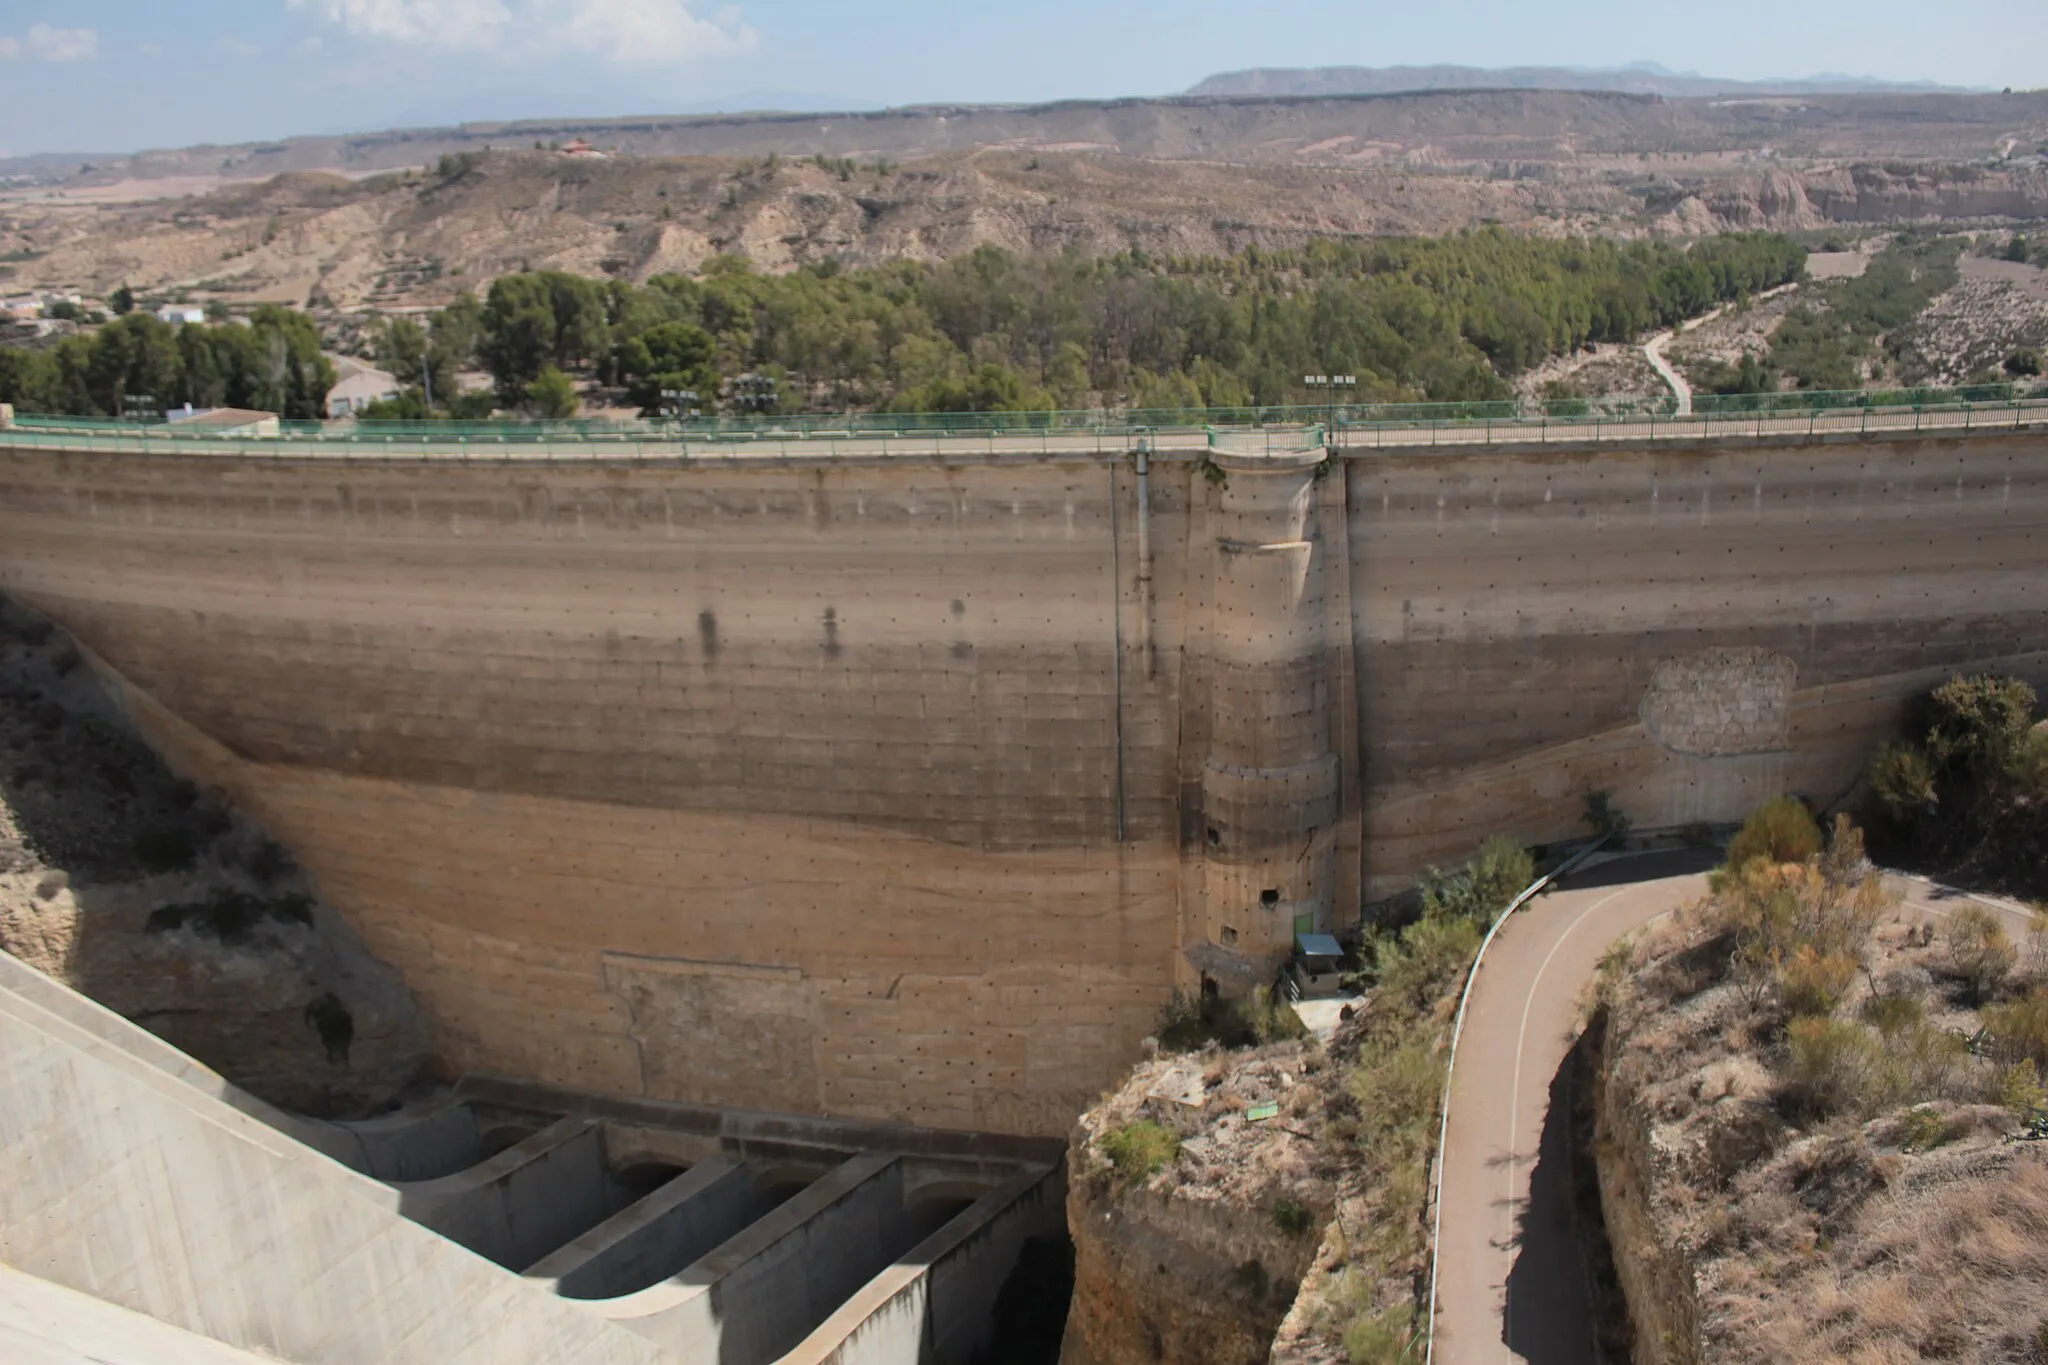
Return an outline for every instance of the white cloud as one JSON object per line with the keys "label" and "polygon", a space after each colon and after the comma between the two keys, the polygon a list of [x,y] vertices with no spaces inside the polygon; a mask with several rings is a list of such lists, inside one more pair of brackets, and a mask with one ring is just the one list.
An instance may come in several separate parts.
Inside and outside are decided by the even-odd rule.
{"label": "white cloud", "polygon": [[514,56],[538,56],[571,50],[618,63],[655,63],[748,50],[756,43],[756,33],[742,23],[738,10],[727,6],[713,19],[698,18],[683,0],[286,0],[294,8],[308,8],[355,36],[434,48],[499,52]]}
{"label": "white cloud", "polygon": [[757,39],[753,30],[740,23],[738,11],[729,7],[712,20],[698,18],[679,0],[542,0],[532,6],[545,25],[556,30],[565,44],[616,62],[671,62],[689,58],[751,49]]}
{"label": "white cloud", "polygon": [[461,49],[496,46],[513,19],[505,0],[288,0],[292,7],[312,6],[322,17],[355,35],[412,44]]}
{"label": "white cloud", "polygon": [[232,57],[243,59],[253,59],[261,56],[264,50],[258,45],[231,36],[222,38],[220,45],[223,52]]}
{"label": "white cloud", "polygon": [[29,52],[45,61],[54,62],[74,62],[91,60],[97,57],[99,37],[95,30],[84,28],[61,29],[45,24],[36,24],[28,30],[26,45]]}

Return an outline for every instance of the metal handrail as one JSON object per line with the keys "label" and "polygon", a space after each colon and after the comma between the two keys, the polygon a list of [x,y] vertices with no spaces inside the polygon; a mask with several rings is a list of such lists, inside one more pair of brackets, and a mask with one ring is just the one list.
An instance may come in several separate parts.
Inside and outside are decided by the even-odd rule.
{"label": "metal handrail", "polygon": [[[779,460],[954,459],[1126,457],[1130,434],[1103,428],[1089,430],[854,432],[773,437],[764,432],[707,437],[648,431],[601,434],[524,429],[517,434],[451,434],[445,432],[301,431],[292,423],[275,436],[188,433],[162,426],[28,418],[0,430],[0,448],[249,456],[254,458],[449,459],[496,461],[617,459],[769,464]],[[2048,397],[2003,403],[1844,408],[1801,412],[1463,419],[1418,423],[1347,423],[1331,434],[1338,453],[1418,447],[1461,447],[1622,440],[1699,440],[1719,437],[1766,438],[1939,431],[1966,432],[2013,430],[2048,425]],[[1161,459],[1197,458],[1212,447],[1232,444],[1214,424],[1138,428]],[[1238,433],[1271,453],[1300,444],[1299,429],[1248,427]]]}
{"label": "metal handrail", "polygon": [[[513,443],[667,441],[772,441],[974,435],[1013,438],[1032,434],[1126,436],[1142,430],[1332,426],[1340,431],[1481,424],[1666,422],[1807,416],[1811,420],[1848,412],[1952,410],[1983,413],[2048,404],[2048,385],[2023,392],[2014,384],[1998,384],[1949,389],[1813,391],[1741,395],[1696,395],[1691,415],[1677,415],[1671,399],[1600,398],[1423,403],[1286,404],[1212,409],[1102,409],[1001,413],[883,413],[691,418],[683,420],[612,419],[441,421],[282,422],[283,437],[348,443],[409,441]],[[135,426],[106,419],[16,413],[17,427],[69,431],[134,430]],[[162,436],[189,439],[174,426],[156,424],[148,429]]]}

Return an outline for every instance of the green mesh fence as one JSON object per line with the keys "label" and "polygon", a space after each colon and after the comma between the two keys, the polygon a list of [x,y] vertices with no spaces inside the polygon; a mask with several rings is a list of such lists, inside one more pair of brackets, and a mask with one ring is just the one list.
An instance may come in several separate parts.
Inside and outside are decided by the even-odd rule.
{"label": "green mesh fence", "polygon": [[[283,422],[280,434],[296,442],[334,442],[358,445],[434,443],[476,446],[578,442],[704,441],[721,444],[911,436],[1012,436],[1028,433],[1087,435],[1134,439],[1155,432],[1336,430],[1341,444],[1345,433],[1505,424],[1641,424],[1685,421],[1669,395],[1654,399],[1568,398],[1549,400],[1452,403],[1303,405],[1210,409],[1138,409],[981,413],[894,413],[692,418],[680,421],[639,419]],[[1845,410],[1929,412],[1983,411],[1986,421],[2048,400],[2048,385],[1998,384],[1960,388],[1694,396],[1691,420],[1803,414],[1842,414]],[[132,424],[103,419],[21,414],[15,419],[18,431],[147,434],[151,440],[189,438],[216,442],[234,437],[159,423]]]}

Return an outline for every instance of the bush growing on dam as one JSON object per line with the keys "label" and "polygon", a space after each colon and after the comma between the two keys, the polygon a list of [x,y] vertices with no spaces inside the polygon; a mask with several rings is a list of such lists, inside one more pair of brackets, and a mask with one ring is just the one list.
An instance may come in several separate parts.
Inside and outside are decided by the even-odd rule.
{"label": "bush growing on dam", "polygon": [[1421,889],[1424,918],[1453,917],[1487,922],[1535,879],[1534,858],[1526,846],[1504,835],[1489,839],[1471,862],[1450,874],[1433,867],[1424,872]]}
{"label": "bush growing on dam", "polygon": [[161,933],[188,930],[211,937],[231,947],[249,942],[264,924],[307,926],[312,925],[312,902],[303,895],[260,897],[236,890],[222,890],[201,901],[163,906],[151,912],[145,925],[150,932]]}
{"label": "bush growing on dam", "polygon": [[1163,1050],[1170,1052],[1197,1052],[1213,1043],[1227,1049],[1241,1049],[1307,1036],[1307,1030],[1290,1005],[1266,987],[1257,987],[1245,998],[1230,1000],[1213,997],[1196,997],[1176,989],[1160,1012],[1154,1034]]}
{"label": "bush growing on dam", "polygon": [[1729,845],[1725,866],[1728,873],[1738,873],[1751,862],[1760,858],[1772,863],[1800,863],[1820,852],[1823,842],[1820,830],[1807,806],[1795,797],[1783,796],[1766,803],[1749,816]]}

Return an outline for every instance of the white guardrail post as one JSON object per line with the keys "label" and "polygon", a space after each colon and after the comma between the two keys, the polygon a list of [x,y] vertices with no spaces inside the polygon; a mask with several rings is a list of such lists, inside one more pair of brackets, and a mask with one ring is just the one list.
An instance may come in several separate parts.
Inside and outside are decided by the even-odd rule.
{"label": "white guardrail post", "polygon": [[1608,835],[1600,835],[1517,895],[1497,917],[1480,944],[1468,972],[1456,1015],[1440,1105],[1439,1140],[1433,1163],[1431,1252],[1426,1320],[1425,1365],[1433,1365],[1434,1332],[1440,1250],[1442,1175],[1457,1048],[1470,997],[1487,949],[1511,916],[1557,879],[1571,871],[1608,841]]}

